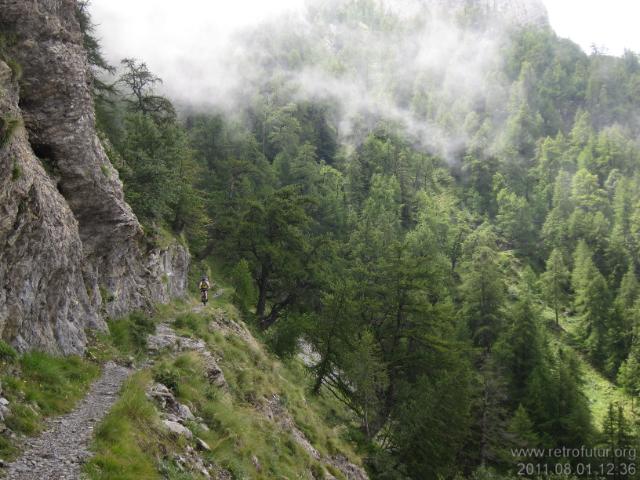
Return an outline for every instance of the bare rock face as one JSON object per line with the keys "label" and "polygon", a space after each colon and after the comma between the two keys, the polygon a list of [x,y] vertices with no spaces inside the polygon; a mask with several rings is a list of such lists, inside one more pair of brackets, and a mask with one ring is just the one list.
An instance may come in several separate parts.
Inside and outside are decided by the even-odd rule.
{"label": "bare rock face", "polygon": [[86,326],[102,326],[102,322],[91,304],[82,276],[82,247],[77,222],[67,204],[31,150],[18,106],[17,88],[12,79],[12,72],[5,63],[0,62],[0,116],[3,126],[0,136],[6,144],[0,150],[0,328],[3,338],[9,339],[19,348],[31,347],[48,350],[54,345],[67,354],[81,349],[86,341],[84,330]]}
{"label": "bare rock face", "polygon": [[188,251],[177,243],[160,249],[145,242],[141,226],[124,198],[117,172],[111,165],[96,134],[86,55],[82,45],[82,35],[75,14],[75,0],[0,0],[0,31],[13,40],[9,54],[23,69],[19,90],[6,64],[0,68],[0,115],[16,120],[26,128],[17,128],[12,141],[0,153],[0,334],[21,349],[36,348],[67,353],[82,351],[86,341],[84,328],[104,328],[103,315],[114,317],[184,294],[189,259]]}

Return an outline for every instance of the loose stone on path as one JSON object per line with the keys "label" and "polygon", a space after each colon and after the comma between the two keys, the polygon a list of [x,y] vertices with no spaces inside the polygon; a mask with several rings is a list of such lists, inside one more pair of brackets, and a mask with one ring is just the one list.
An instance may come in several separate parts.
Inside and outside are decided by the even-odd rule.
{"label": "loose stone on path", "polygon": [[104,367],[102,375],[91,387],[87,395],[76,407],[73,411],[65,415],[48,420],[46,430],[37,437],[29,439],[25,445],[26,449],[16,461],[8,465],[6,471],[8,480],[77,480],[81,479],[82,465],[91,454],[88,448],[93,435],[93,428],[106,414],[118,398],[119,389],[131,372],[131,370],[109,361]]}

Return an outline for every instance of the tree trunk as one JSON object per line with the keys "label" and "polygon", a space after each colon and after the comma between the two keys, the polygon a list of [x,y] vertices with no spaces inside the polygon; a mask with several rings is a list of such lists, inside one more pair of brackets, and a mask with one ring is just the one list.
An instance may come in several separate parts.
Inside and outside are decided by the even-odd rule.
{"label": "tree trunk", "polygon": [[264,308],[263,310],[263,314],[259,315],[261,328],[265,330],[275,323],[286,306],[290,304],[294,298],[292,294],[283,301],[272,306],[270,311],[268,315],[264,317]]}
{"label": "tree trunk", "polygon": [[258,281],[258,287],[259,293],[258,300],[256,308],[256,314],[258,318],[262,318],[264,315],[266,307],[267,285],[268,278],[264,266],[262,266],[260,277]]}
{"label": "tree trunk", "polygon": [[327,358],[322,360],[321,365],[318,371],[316,379],[312,391],[314,395],[318,395],[321,387],[323,383],[325,375],[327,374],[329,362]]}

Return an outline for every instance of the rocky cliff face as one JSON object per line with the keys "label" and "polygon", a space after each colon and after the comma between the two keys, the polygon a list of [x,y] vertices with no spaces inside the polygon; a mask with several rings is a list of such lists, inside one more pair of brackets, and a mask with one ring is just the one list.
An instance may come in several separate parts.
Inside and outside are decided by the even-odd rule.
{"label": "rocky cliff face", "polygon": [[4,120],[5,145],[0,150],[0,328],[1,336],[23,350],[31,347],[68,353],[81,351],[86,343],[85,329],[104,327],[103,316],[118,316],[156,302],[163,302],[184,292],[189,259],[187,250],[177,244],[162,248],[147,244],[138,220],[124,200],[121,182],[109,161],[96,134],[86,55],[82,46],[82,37],[75,13],[75,0],[0,0],[0,31],[11,41],[7,53],[21,66],[22,76],[18,88],[15,76],[5,63],[0,63],[0,115]]}

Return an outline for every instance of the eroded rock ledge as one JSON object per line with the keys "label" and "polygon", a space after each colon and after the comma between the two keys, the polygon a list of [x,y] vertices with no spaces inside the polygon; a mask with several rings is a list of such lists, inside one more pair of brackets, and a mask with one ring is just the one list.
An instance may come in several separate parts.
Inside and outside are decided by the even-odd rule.
{"label": "eroded rock ledge", "polygon": [[104,316],[114,317],[184,294],[189,260],[188,251],[177,243],[161,249],[145,242],[141,226],[124,198],[117,172],[111,165],[97,136],[86,55],[82,45],[82,35],[75,14],[75,0],[0,0],[0,33],[11,39],[8,54],[22,69],[18,88],[17,73],[0,61],[0,247],[0,336],[22,350],[32,348],[64,353],[79,353],[86,344],[85,328],[104,328]]}

